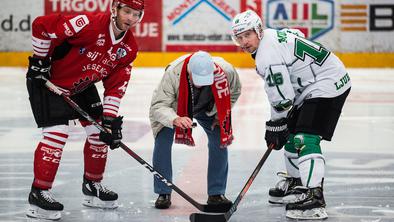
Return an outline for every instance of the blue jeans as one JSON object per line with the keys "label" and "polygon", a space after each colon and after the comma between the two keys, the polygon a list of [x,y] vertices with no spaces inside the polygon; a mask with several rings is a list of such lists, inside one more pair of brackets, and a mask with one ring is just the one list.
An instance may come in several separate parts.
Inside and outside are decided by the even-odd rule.
{"label": "blue jeans", "polygon": [[[208,186],[208,195],[216,195],[225,194],[228,171],[228,153],[227,148],[220,148],[220,130],[218,126],[211,130],[211,126],[215,117],[209,117],[203,113],[194,117],[203,128],[208,137],[208,146],[209,150],[208,165],[208,174],[207,178]],[[155,139],[155,142],[153,154],[153,167],[168,180],[172,181],[172,158],[171,151],[174,138],[174,134],[175,130],[167,127],[164,127],[158,134]],[[154,176],[154,192],[157,194],[170,194],[172,190],[158,179]]]}

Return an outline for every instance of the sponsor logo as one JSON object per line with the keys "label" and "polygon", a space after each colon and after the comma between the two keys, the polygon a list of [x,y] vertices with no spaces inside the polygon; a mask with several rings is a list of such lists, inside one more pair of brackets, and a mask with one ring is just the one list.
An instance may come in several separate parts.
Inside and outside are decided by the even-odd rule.
{"label": "sponsor logo", "polygon": [[294,28],[298,29],[304,33],[306,37],[312,40],[321,36],[334,28],[334,0],[306,0],[302,2],[295,0],[270,0],[267,2],[266,19],[267,27],[276,29],[287,28]]}
{"label": "sponsor logo", "polygon": [[228,21],[231,21],[231,18],[235,17],[237,13],[238,12],[234,9],[223,0],[203,0],[195,1],[185,0],[176,7],[167,15],[167,19],[174,25],[175,25],[184,19],[189,14],[194,11],[197,7],[204,3],[213,9]]}
{"label": "sponsor logo", "polygon": [[104,46],[105,42],[105,34],[99,34],[98,37],[98,39],[96,43],[97,46]]}
{"label": "sponsor logo", "polygon": [[62,150],[60,149],[54,149],[47,147],[44,146],[40,148],[44,153],[42,159],[43,160],[49,162],[51,162],[57,164],[60,162],[60,159],[62,155]]}
{"label": "sponsor logo", "polygon": [[111,3],[111,0],[45,0],[45,14],[56,13],[68,14],[72,13],[91,12],[104,12],[109,11]]}
{"label": "sponsor logo", "polygon": [[111,47],[107,52],[109,56],[109,58],[111,61],[115,61],[116,59],[116,53],[112,53],[112,51],[113,47]]}
{"label": "sponsor logo", "polygon": [[86,49],[87,48],[81,47],[79,50],[79,52],[81,55],[85,53]]}
{"label": "sponsor logo", "polygon": [[121,42],[120,45],[124,47],[129,51],[132,51],[131,47],[129,47],[129,45],[123,42]]}
{"label": "sponsor logo", "polygon": [[94,52],[89,52],[87,53],[87,57],[92,61],[96,60],[97,57],[101,55],[101,53],[96,51]]}
{"label": "sponsor logo", "polygon": [[75,17],[69,20],[69,21],[75,32],[76,33],[77,33],[81,30],[87,25],[89,24],[89,21],[86,15],[79,15]]}
{"label": "sponsor logo", "polygon": [[369,4],[371,5],[363,4],[340,4],[340,14],[341,18],[340,22],[341,26],[341,31],[348,32],[355,32],[378,31],[394,31],[394,4]]}
{"label": "sponsor logo", "polygon": [[63,23],[63,28],[64,26],[65,32],[64,30],[65,35],[69,36],[73,36],[73,33],[67,24],[68,23]]}
{"label": "sponsor logo", "polygon": [[104,58],[102,61],[102,63],[106,65],[111,67],[112,68],[113,68],[117,65],[113,63],[110,59]]}
{"label": "sponsor logo", "polygon": [[107,149],[108,147],[107,145],[97,146],[91,144],[89,148],[93,150],[98,153],[107,153]]}
{"label": "sponsor logo", "polygon": [[[90,71],[94,71],[98,73],[102,76],[104,77],[108,75],[107,69],[100,65],[95,63],[91,63],[91,64],[84,65],[82,69],[83,72]],[[89,79],[88,76],[87,79]]]}

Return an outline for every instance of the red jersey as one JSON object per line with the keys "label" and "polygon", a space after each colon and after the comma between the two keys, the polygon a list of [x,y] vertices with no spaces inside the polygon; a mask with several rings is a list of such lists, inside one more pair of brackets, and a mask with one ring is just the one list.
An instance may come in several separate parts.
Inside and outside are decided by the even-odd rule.
{"label": "red jersey", "polygon": [[82,91],[92,84],[102,80],[104,88],[104,115],[116,116],[119,108],[120,100],[125,93],[130,78],[131,64],[135,59],[137,54],[138,48],[132,33],[129,29],[120,39],[116,39],[113,30],[110,12],[103,14],[84,14],[71,16],[55,15],[41,16],[35,19],[32,25],[32,42],[35,56],[52,58],[51,74],[50,78],[51,82],[58,86],[68,90],[73,94],[78,93]]}

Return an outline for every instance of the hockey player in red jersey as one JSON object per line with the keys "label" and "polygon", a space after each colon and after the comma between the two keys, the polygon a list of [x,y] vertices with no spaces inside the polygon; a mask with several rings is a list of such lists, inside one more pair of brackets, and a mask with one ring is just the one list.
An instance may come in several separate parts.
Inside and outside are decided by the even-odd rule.
{"label": "hockey player in red jersey", "polygon": [[[110,13],[94,14],[83,14],[70,16],[58,15],[41,16],[35,19],[32,25],[32,40],[34,55],[29,58],[29,66],[27,74],[27,86],[29,98],[36,123],[42,130],[42,138],[35,151],[34,160],[34,178],[28,200],[30,207],[27,212],[27,216],[55,220],[60,218],[64,206],[55,199],[50,191],[55,178],[62,154],[62,150],[68,138],[68,121],[74,119],[79,119],[86,132],[87,136],[84,147],[84,170],[82,191],[85,196],[83,204],[90,207],[111,208],[116,208],[118,195],[101,184],[106,163],[108,146],[112,149],[120,147],[122,123],[122,117],[117,115],[121,99],[125,93],[130,78],[131,64],[136,57],[138,49],[130,28],[140,22],[143,16],[144,8],[144,0],[113,0]],[[65,92],[83,109],[91,116],[101,123],[113,133],[103,133],[76,112],[59,96],[51,92],[44,86],[47,79],[56,85],[61,90]],[[103,106],[94,83],[103,81],[104,91]]]}

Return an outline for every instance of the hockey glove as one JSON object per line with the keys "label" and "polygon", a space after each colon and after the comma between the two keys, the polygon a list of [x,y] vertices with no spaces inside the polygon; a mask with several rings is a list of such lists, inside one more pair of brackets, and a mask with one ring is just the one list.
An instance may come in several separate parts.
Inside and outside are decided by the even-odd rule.
{"label": "hockey glove", "polygon": [[115,118],[113,117],[103,116],[102,119],[102,125],[110,132],[100,132],[100,137],[99,135],[100,140],[109,145],[112,150],[120,147],[122,136],[122,131],[121,133],[123,121],[123,116],[120,116]]}
{"label": "hockey glove", "polygon": [[267,146],[268,147],[272,147],[273,149],[280,150],[286,143],[289,137],[289,132],[287,126],[287,118],[283,118],[275,121],[271,121],[266,122],[266,129],[265,138]]}
{"label": "hockey glove", "polygon": [[30,80],[38,85],[43,86],[45,85],[46,81],[46,79],[49,79],[50,73],[49,74],[50,68],[50,62],[49,60],[33,57],[29,57],[29,65],[26,77]]}

